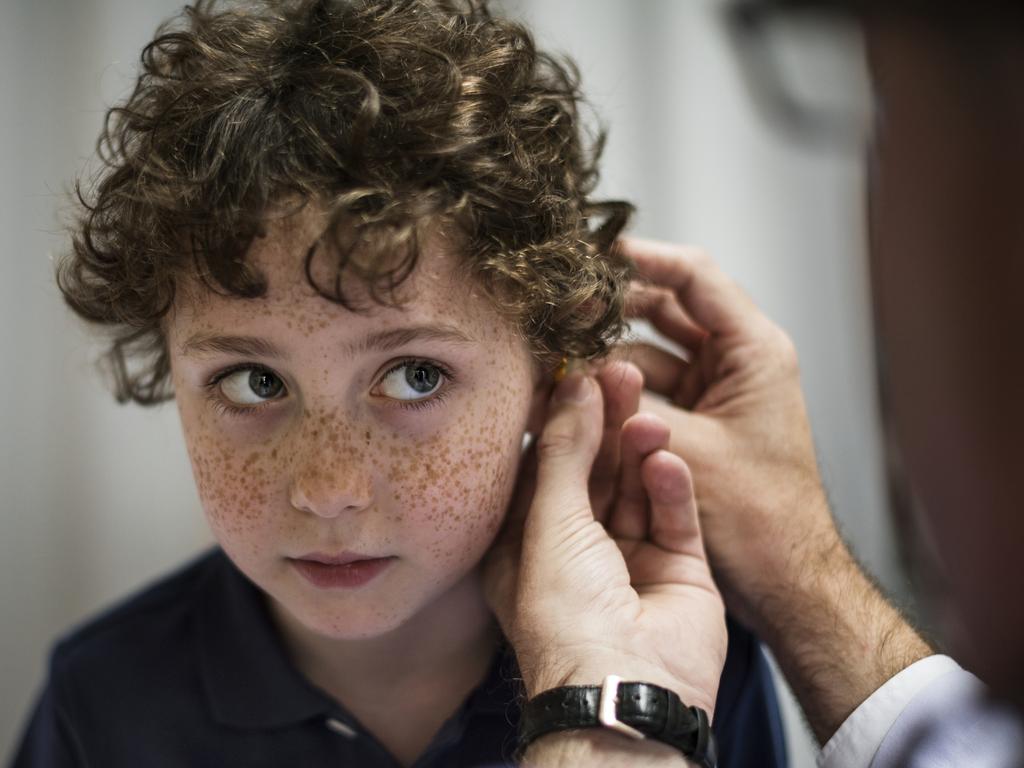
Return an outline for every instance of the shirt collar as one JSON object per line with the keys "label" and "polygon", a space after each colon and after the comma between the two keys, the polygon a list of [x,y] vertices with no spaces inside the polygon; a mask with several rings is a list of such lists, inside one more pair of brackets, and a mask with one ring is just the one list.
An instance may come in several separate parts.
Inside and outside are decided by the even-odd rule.
{"label": "shirt collar", "polygon": [[262,592],[240,572],[219,548],[214,556],[214,565],[200,589],[196,618],[201,676],[214,718],[222,724],[246,728],[265,728],[289,725],[330,713],[334,708],[331,700],[302,677],[289,660],[279,636],[271,621]]}

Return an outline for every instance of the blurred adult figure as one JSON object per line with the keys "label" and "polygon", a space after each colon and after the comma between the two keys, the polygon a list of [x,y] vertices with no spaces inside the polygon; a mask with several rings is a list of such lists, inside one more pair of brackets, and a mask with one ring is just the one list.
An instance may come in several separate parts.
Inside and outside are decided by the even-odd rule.
{"label": "blurred adult figure", "polygon": [[692,352],[689,362],[646,346],[629,352],[661,398],[642,403],[672,424],[672,446],[693,468],[708,553],[728,606],[767,639],[823,748],[824,766],[1024,766],[1024,738],[1019,720],[1024,704],[1024,562],[1018,550],[1024,542],[1024,446],[1024,369],[1019,311],[1024,290],[1024,88],[1024,9],[1018,2],[953,2],[902,0],[750,0],[730,6],[730,20],[758,98],[800,140],[849,141],[857,135],[855,93],[817,94],[790,87],[772,39],[782,30],[796,29],[806,42],[819,30],[862,32],[873,89],[870,202],[871,260],[882,396],[892,435],[895,497],[906,501],[902,528],[922,584],[937,585],[923,601],[933,606],[947,656],[935,654],[865,575],[836,532],[817,470],[793,345],[705,255],[683,248],[635,240],[624,244],[648,282],[634,291],[633,310]]}

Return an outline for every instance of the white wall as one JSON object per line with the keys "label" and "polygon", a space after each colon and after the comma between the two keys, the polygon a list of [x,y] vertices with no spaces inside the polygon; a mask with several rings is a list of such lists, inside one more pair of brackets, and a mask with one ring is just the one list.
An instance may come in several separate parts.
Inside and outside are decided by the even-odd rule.
{"label": "white wall", "polygon": [[0,561],[0,760],[6,760],[43,675],[46,652],[57,633],[198,549],[206,537],[173,407],[152,411],[116,406],[93,368],[97,347],[88,347],[86,332],[64,308],[52,279],[52,256],[67,247],[57,216],[68,211],[67,189],[92,151],[106,105],[124,91],[142,45],[161,18],[180,6],[172,0],[74,0],[5,0],[0,6],[0,355],[5,364],[5,394],[0,412]]}
{"label": "white wall", "polygon": [[[57,219],[68,184],[90,155],[105,107],[125,90],[141,47],[160,20],[180,7],[180,0],[6,0],[0,8],[0,360],[4,361],[4,398],[0,413],[0,557],[0,757],[9,753],[41,675],[51,639],[74,622],[180,561],[207,542],[173,406],[152,410],[116,406],[90,365],[97,351],[60,301],[52,282],[51,255],[66,247]],[[804,378],[825,476],[839,516],[858,552],[888,587],[902,591],[883,503],[861,225],[861,171],[858,157],[802,148],[773,132],[754,111],[710,0],[508,0],[507,9],[530,20],[544,43],[574,55],[583,70],[585,90],[611,130],[602,188],[605,195],[633,200],[640,210],[634,231],[643,235],[700,244],[709,250],[795,338],[802,357]],[[795,766],[812,766],[812,750],[796,717],[789,718]]]}

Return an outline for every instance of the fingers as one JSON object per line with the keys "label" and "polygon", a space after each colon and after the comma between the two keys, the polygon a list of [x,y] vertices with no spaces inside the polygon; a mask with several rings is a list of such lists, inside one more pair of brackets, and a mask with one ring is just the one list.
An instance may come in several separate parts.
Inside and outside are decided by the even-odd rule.
{"label": "fingers", "polygon": [[729,454],[727,448],[723,443],[723,426],[713,418],[690,412],[677,407],[673,404],[648,393],[644,393],[641,398],[640,408],[642,412],[648,412],[665,421],[671,430],[670,440],[668,448],[675,454],[682,456],[700,473],[700,465],[706,460],[717,458],[719,463]]}
{"label": "fingers", "polygon": [[692,321],[712,334],[721,335],[742,335],[755,330],[762,316],[748,296],[699,250],[656,241],[625,237],[619,240],[621,252],[634,261],[639,275],[656,286],[671,289]]}
{"label": "fingers", "polygon": [[677,553],[704,556],[699,524],[698,510],[692,476],[686,463],[679,457],[665,450],[658,450],[645,458],[640,468],[641,479],[650,501],[650,540],[663,549]]}
{"label": "fingers", "polygon": [[641,371],[644,388],[667,397],[671,396],[690,363],[662,348],[643,342],[624,342],[614,346],[609,354],[612,359],[629,362]]}
{"label": "fingers", "polygon": [[604,402],[604,428],[600,447],[591,472],[590,493],[595,520],[605,522],[615,493],[619,473],[620,453],[620,431],[625,420],[637,412],[644,383],[643,376],[637,367],[628,362],[612,361],[602,366],[596,374]]}
{"label": "fingers", "polygon": [[[605,420],[604,425],[605,433],[613,432],[617,435],[626,419],[636,413],[644,383],[643,375],[638,367],[627,361],[613,361],[607,363],[595,374],[601,389],[604,405]],[[595,468],[599,465],[595,461]]]}
{"label": "fingers", "polygon": [[613,358],[630,362],[640,370],[645,388],[666,398],[677,405],[687,408],[693,408],[705,391],[706,383],[701,365],[689,362],[672,353],[657,346],[641,342],[632,342],[616,345],[611,354]]}
{"label": "fingers", "polygon": [[708,333],[696,323],[680,304],[674,292],[669,289],[647,283],[633,281],[630,286],[626,301],[625,311],[627,318],[642,318],[648,321],[661,333],[687,349],[697,349]]}
{"label": "fingers", "polygon": [[588,489],[588,480],[602,438],[603,406],[601,391],[594,378],[573,372],[555,387],[549,407],[547,421],[537,443],[537,465],[536,488],[527,523],[528,529],[540,534],[549,529],[569,523],[576,517],[578,522],[593,521]]}
{"label": "fingers", "polygon": [[649,524],[648,495],[641,476],[641,466],[645,458],[654,451],[667,447],[670,435],[669,427],[665,421],[649,413],[639,413],[626,420],[621,432],[621,472],[618,497],[606,527],[614,538],[640,540],[647,537]]}

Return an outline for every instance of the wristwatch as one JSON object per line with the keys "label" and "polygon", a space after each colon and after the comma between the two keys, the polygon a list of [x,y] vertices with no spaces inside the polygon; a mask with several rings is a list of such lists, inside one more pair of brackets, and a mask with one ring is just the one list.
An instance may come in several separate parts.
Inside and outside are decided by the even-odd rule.
{"label": "wristwatch", "polygon": [[619,676],[608,675],[601,686],[565,686],[546,691],[527,701],[522,710],[519,728],[518,757],[522,756],[529,744],[542,735],[559,731],[600,727],[608,728],[635,740],[650,738],[666,743],[678,749],[691,761],[702,768],[717,768],[717,752],[707,713],[701,709],[684,705],[675,692],[650,683],[640,682],[623,682]]}

